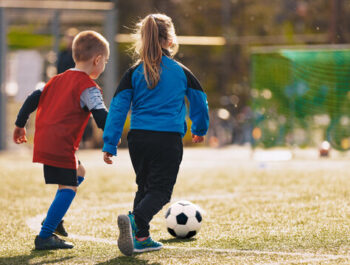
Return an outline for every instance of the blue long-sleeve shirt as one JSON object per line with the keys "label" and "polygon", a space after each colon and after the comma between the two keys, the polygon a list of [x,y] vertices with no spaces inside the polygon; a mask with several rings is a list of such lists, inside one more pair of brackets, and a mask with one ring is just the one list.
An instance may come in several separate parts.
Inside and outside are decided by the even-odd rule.
{"label": "blue long-sleeve shirt", "polygon": [[121,136],[127,115],[131,106],[131,120],[130,129],[138,129],[154,131],[179,132],[183,137],[187,130],[186,120],[186,110],[185,95],[190,103],[189,110],[189,116],[192,121],[191,133],[200,136],[206,135],[209,124],[209,118],[207,97],[198,81],[189,69],[166,55],[163,55],[161,64],[160,79],[156,87],[152,89],[148,88],[144,75],[143,64],[141,63],[128,69],[122,78],[110,105],[103,137],[104,142],[103,151],[116,155],[117,151],[117,145]]}

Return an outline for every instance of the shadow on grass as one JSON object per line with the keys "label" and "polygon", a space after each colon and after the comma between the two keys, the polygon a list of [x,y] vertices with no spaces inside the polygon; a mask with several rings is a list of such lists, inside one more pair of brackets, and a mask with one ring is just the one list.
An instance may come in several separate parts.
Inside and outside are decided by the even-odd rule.
{"label": "shadow on grass", "polygon": [[132,264],[151,265],[161,265],[160,263],[156,263],[152,262],[152,263],[146,260],[142,260],[137,258],[136,256],[129,257],[123,256],[121,256],[101,263],[95,264],[98,265],[110,265],[119,264],[117,265],[124,264]]}
{"label": "shadow on grass", "polygon": [[[13,265],[34,265],[49,264],[53,264],[62,262],[67,260],[73,258],[73,256],[69,256],[60,258],[50,259],[51,260],[45,259],[45,257],[53,253],[53,250],[39,251],[32,250],[30,254],[26,255],[22,255],[10,257],[0,257],[0,264]],[[44,258],[44,260],[40,261],[34,261],[32,260],[36,258],[40,258],[40,257]]]}
{"label": "shadow on grass", "polygon": [[192,242],[198,240],[195,238],[188,238],[190,239],[184,238],[172,238],[168,239],[163,239],[159,240],[160,242],[165,243],[177,243]]}

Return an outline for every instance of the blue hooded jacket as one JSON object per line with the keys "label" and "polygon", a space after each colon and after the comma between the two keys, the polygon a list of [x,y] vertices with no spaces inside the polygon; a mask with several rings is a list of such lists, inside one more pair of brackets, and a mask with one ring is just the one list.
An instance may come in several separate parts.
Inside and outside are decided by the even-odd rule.
{"label": "blue hooded jacket", "polygon": [[164,54],[162,58],[159,83],[152,89],[148,88],[144,75],[143,64],[141,63],[128,69],[122,78],[111,103],[107,119],[103,136],[104,144],[103,151],[111,154],[116,155],[117,151],[117,145],[121,136],[126,118],[131,106],[131,120],[130,129],[137,129],[153,131],[177,132],[184,136],[187,130],[186,119],[186,110],[185,95],[189,102],[189,116],[192,122],[191,131],[194,135],[203,136],[207,133],[209,122],[208,104],[206,95],[203,91],[199,82],[188,68]]}

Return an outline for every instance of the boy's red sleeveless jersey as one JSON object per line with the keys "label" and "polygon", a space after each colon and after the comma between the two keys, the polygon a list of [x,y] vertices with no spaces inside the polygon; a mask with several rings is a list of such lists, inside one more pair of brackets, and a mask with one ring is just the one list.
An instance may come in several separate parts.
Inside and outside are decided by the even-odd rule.
{"label": "boy's red sleeveless jersey", "polygon": [[33,162],[37,162],[52,166],[71,169],[77,169],[78,164],[75,155],[76,150],[78,150],[79,144],[85,128],[88,122],[91,113],[82,109],[80,103],[80,96],[84,90],[98,85],[85,73],[80,71],[68,70],[52,78],[46,85],[40,97],[39,105],[37,109],[34,141]]}

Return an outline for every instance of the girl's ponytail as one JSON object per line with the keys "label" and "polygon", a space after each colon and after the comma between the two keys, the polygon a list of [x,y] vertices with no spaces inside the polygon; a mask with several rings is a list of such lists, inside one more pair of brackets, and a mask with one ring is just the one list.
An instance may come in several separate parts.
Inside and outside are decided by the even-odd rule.
{"label": "girl's ponytail", "polygon": [[146,16],[141,22],[137,24],[135,35],[135,42],[133,47],[138,59],[136,63],[143,62],[144,74],[148,88],[153,89],[158,83],[160,79],[160,66],[162,59],[163,51],[162,53],[162,48],[166,47],[171,57],[175,55],[178,49],[175,31],[171,18],[162,14],[154,14]]}
{"label": "girl's ponytail", "polygon": [[147,83],[149,88],[153,89],[158,83],[160,78],[160,65],[162,57],[162,50],[161,43],[159,39],[159,31],[158,26],[155,19],[152,15],[148,15],[145,19],[142,32],[141,30],[141,37],[143,45],[141,51],[141,58],[143,62],[145,77]]}

